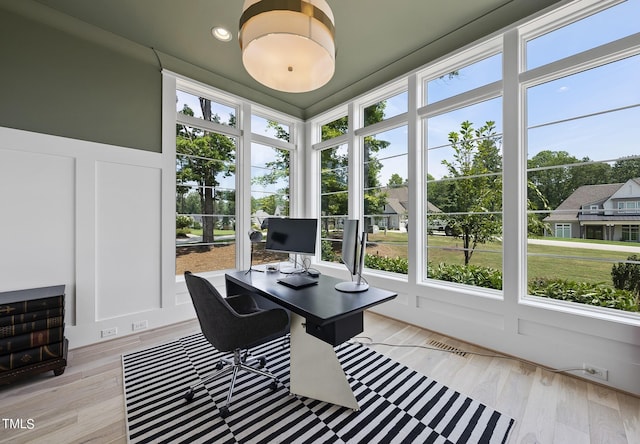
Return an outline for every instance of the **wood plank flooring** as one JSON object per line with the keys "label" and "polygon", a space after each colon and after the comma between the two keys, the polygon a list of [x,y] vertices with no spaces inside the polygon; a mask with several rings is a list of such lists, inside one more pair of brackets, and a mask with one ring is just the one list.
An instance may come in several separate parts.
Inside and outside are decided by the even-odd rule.
{"label": "wood plank flooring", "polygon": [[[376,350],[450,387],[476,399],[516,419],[510,443],[527,444],[588,444],[613,443],[640,444],[640,398],[569,376],[552,372],[531,364],[513,360],[467,354],[444,352],[441,348],[453,348],[454,352],[493,353],[420,328],[367,312],[362,340],[398,344],[394,346],[373,345]],[[126,439],[121,360],[122,354],[170,341],[199,331],[199,324],[194,320],[69,351],[69,367],[62,376],[54,377],[51,372],[6,386],[0,386],[0,443],[125,443]],[[436,350],[412,347],[405,345],[422,345]]]}

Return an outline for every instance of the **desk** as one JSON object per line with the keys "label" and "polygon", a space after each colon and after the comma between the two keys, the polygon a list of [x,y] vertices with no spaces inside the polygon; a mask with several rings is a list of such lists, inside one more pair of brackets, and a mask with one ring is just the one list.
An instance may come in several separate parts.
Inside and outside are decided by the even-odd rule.
{"label": "desk", "polygon": [[259,295],[289,310],[291,315],[290,389],[291,393],[351,408],[358,410],[359,406],[335,353],[334,347],[363,331],[363,311],[368,308],[395,298],[398,294],[370,287],[367,291],[358,293],[345,293],[337,291],[334,287],[340,280],[327,276],[319,276],[317,285],[298,289],[293,289],[276,282],[285,275],[277,273],[270,273],[237,271],[225,274],[227,296],[247,292]]}

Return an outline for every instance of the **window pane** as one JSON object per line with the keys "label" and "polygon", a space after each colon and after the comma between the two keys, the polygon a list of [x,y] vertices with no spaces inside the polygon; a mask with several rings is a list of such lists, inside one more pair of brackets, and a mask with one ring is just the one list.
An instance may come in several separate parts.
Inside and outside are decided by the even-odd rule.
{"label": "window pane", "polygon": [[279,122],[261,117],[256,115],[251,115],[251,129],[252,133],[286,141],[290,141],[290,126]]}
{"label": "window pane", "polygon": [[409,215],[408,210],[408,169],[407,126],[397,128],[364,138],[363,192],[364,222],[368,234],[367,253],[365,257],[365,267],[398,272],[406,274],[408,269],[408,236],[406,228]]}
{"label": "window pane", "polygon": [[596,47],[635,33],[640,32],[640,0],[630,0],[556,30],[533,39],[527,42],[526,49],[527,69],[531,69]]}
{"label": "window pane", "polygon": [[408,100],[406,91],[371,105],[364,109],[364,125],[365,127],[372,124],[377,123],[406,112],[408,108]]}
{"label": "window pane", "polygon": [[[498,98],[483,102],[430,118],[426,120],[427,130],[426,140],[427,148],[427,173],[434,179],[439,179],[451,174],[445,163],[451,160],[455,154],[449,137],[451,132],[457,132],[459,137],[462,130],[462,122],[468,121],[472,124],[471,128],[475,131],[484,126],[489,122],[493,122],[492,132],[498,135],[502,135],[502,99]],[[467,136],[473,139],[475,135],[471,134]]]}
{"label": "window pane", "polygon": [[188,270],[196,272],[235,268],[235,165],[236,139],[227,136],[177,124],[176,169],[176,206],[177,210],[176,223],[176,275]]}
{"label": "window pane", "polygon": [[[289,215],[290,206],[289,193],[290,163],[290,151],[271,147],[259,144],[253,142],[251,156],[251,213],[252,219],[251,224],[252,230],[258,230],[262,232],[265,240],[267,231],[267,224],[266,219],[271,216],[285,217]],[[264,250],[265,243],[263,241],[252,245],[253,251],[253,264],[260,264],[287,260],[288,254],[268,252]]]}
{"label": "window pane", "polygon": [[176,112],[201,119],[218,123],[234,127],[236,126],[236,120],[237,112],[236,108],[225,105],[211,100],[207,98],[202,98],[189,93],[177,90]]}
{"label": "window pane", "polygon": [[[527,90],[528,115],[528,127],[534,127],[582,116],[619,110],[620,114],[610,116],[606,122],[612,122],[621,121],[620,130],[637,116],[637,111],[621,109],[637,105],[640,101],[640,89],[637,83],[637,77],[640,73],[640,56],[634,56],[536,86]],[[593,128],[591,132],[595,134],[603,133],[601,123],[599,127]],[[590,121],[586,126],[579,128],[580,133],[587,130],[594,121]],[[548,106],[552,103],[553,107]]]}
{"label": "window pane", "polygon": [[431,80],[426,83],[426,104],[431,104],[439,101],[497,81],[502,78],[502,54],[497,54],[435,79]]}
{"label": "window pane", "polygon": [[640,226],[640,211],[635,204],[640,198],[640,157],[638,153],[636,123],[640,118],[640,92],[632,79],[640,77],[640,56],[635,56],[529,88],[527,92],[527,114],[529,121],[527,134],[529,197],[528,219],[529,225],[528,261],[527,265],[529,294],[627,311],[638,311],[638,305],[625,273],[615,271],[640,266],[633,257],[639,252],[635,228]]}
{"label": "window pane", "polygon": [[348,149],[346,144],[335,147],[323,150],[320,154],[321,159],[320,164],[321,215],[320,220],[322,253],[320,258],[325,261],[338,262],[340,261],[343,220],[347,217],[348,209]]}
{"label": "window pane", "polygon": [[331,122],[321,126],[321,140],[324,141],[334,138],[347,133],[348,131],[348,116],[344,116]]}
{"label": "window pane", "polygon": [[497,98],[453,111],[433,118],[426,119],[427,135],[426,171],[428,171],[426,189],[427,238],[426,243],[426,270],[428,278],[498,290],[502,289],[502,177],[501,99]]}

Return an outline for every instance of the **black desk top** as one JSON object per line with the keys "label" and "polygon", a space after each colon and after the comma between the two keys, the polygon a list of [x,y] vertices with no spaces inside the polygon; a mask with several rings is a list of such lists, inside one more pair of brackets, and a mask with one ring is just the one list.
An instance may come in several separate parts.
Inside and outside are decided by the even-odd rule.
{"label": "black desk top", "polygon": [[398,295],[392,292],[371,287],[367,291],[356,293],[347,293],[338,291],[333,287],[341,280],[328,276],[321,275],[318,279],[318,285],[297,289],[290,288],[276,281],[285,276],[279,273],[250,272],[245,275],[245,271],[237,271],[226,274],[226,280],[251,292],[254,292],[320,325],[327,324],[387,301],[394,299]]}

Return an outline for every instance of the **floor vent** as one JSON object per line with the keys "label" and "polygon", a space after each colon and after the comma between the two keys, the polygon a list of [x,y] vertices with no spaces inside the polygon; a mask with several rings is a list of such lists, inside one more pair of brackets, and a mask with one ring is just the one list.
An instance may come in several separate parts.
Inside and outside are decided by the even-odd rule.
{"label": "floor vent", "polygon": [[447,351],[460,356],[465,357],[467,356],[467,352],[465,352],[457,348],[436,340],[430,340],[429,345],[433,346],[440,349]]}

